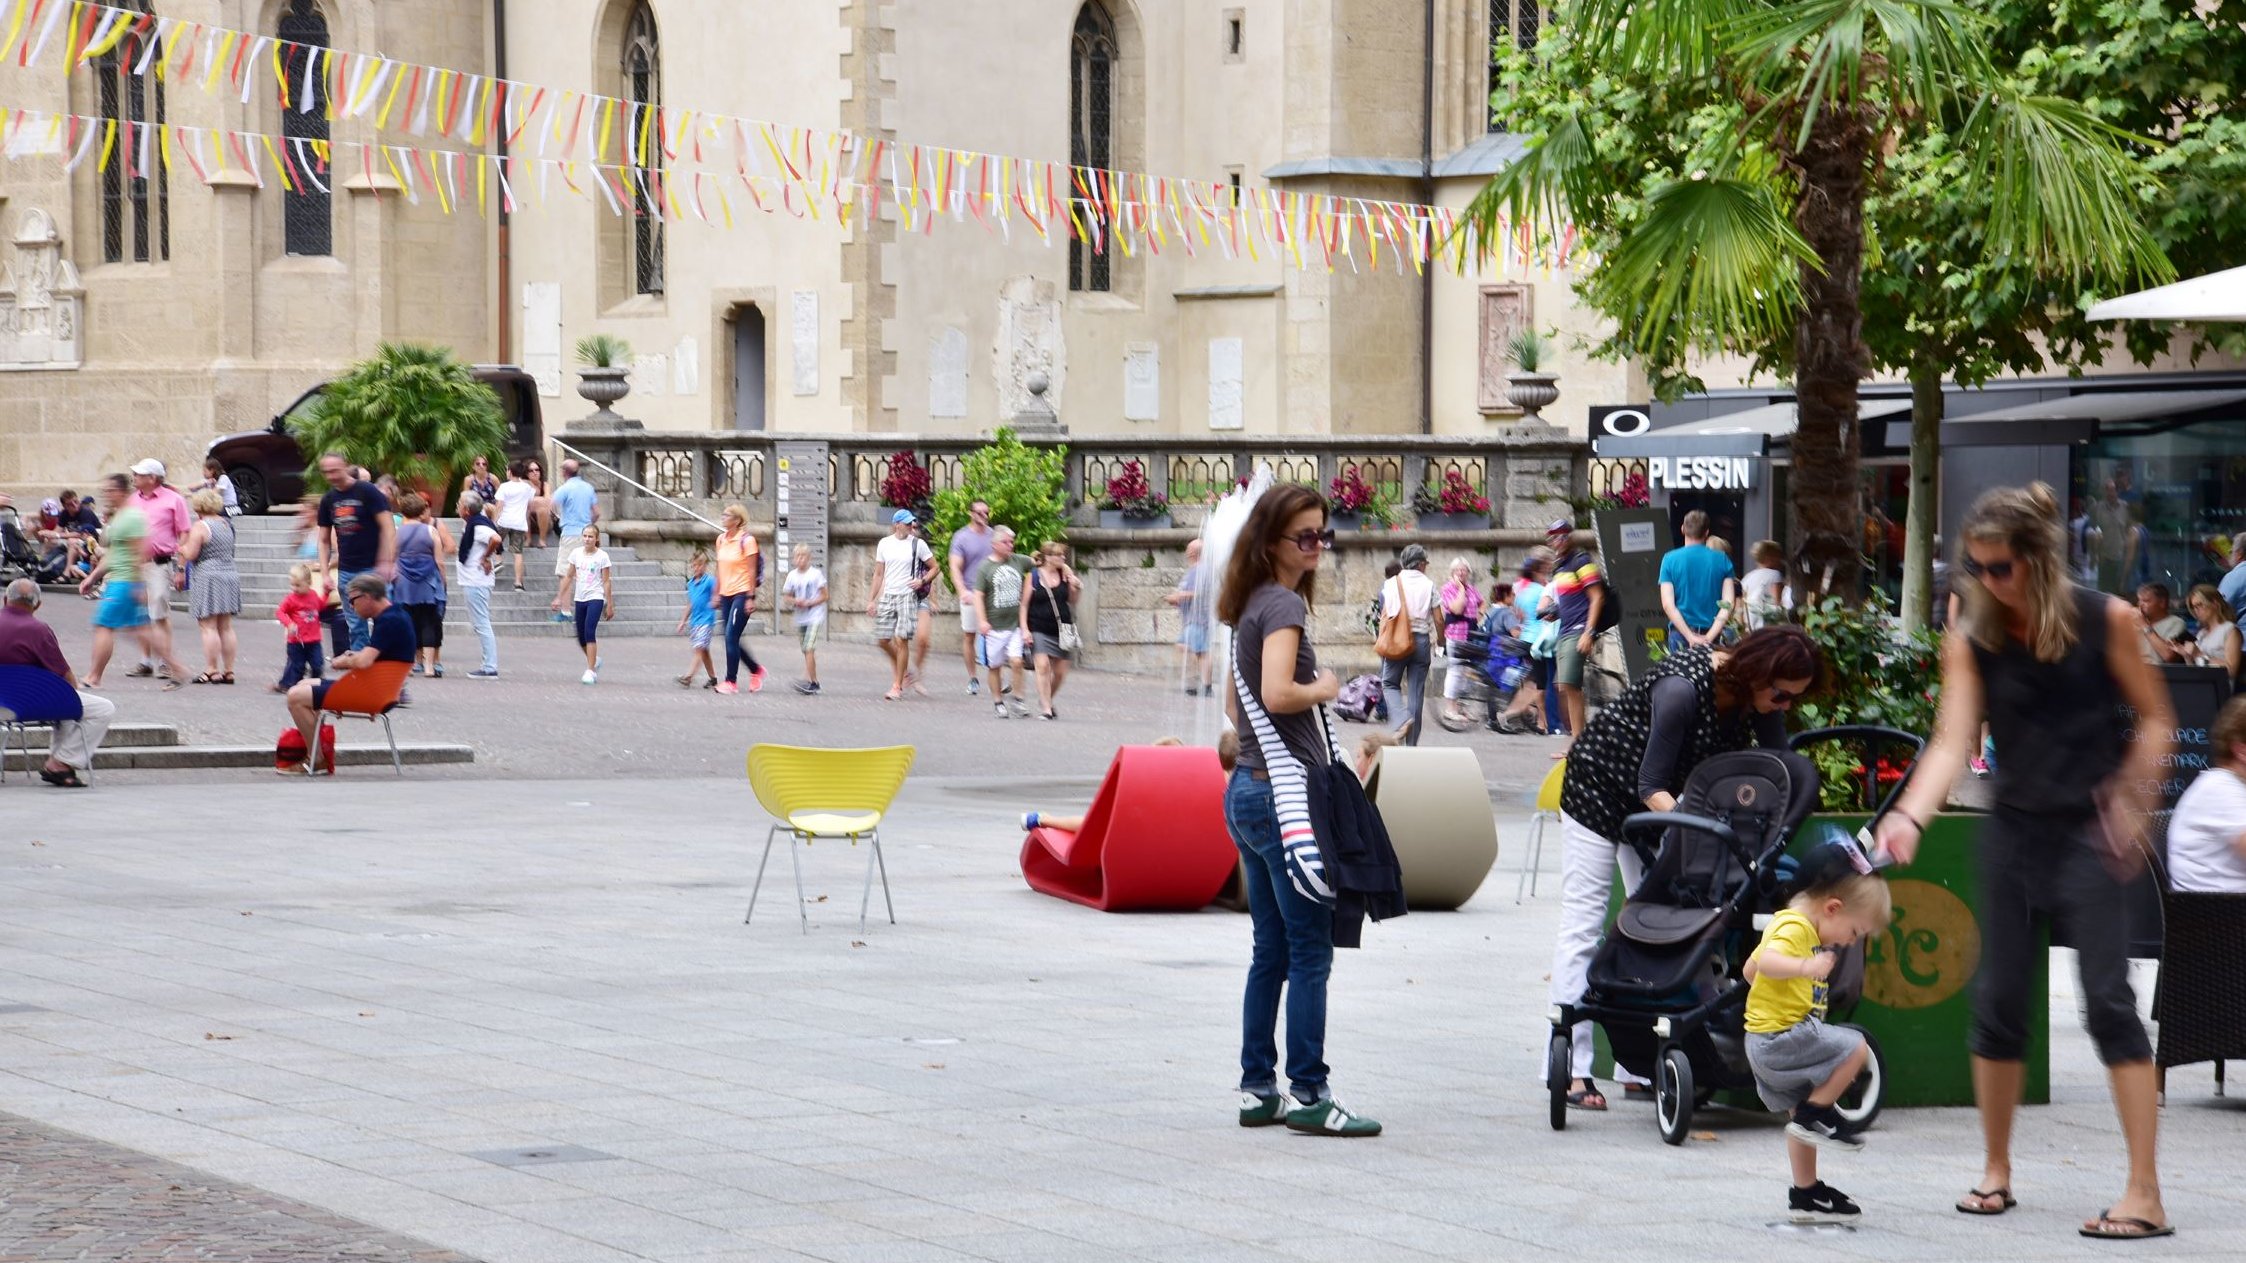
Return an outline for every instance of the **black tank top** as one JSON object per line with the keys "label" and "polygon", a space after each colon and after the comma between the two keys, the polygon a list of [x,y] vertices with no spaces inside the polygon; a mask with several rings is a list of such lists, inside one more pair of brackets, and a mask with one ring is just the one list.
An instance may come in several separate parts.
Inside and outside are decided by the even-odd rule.
{"label": "black tank top", "polygon": [[1974,655],[1984,683],[1986,712],[1996,752],[1995,797],[1999,809],[2079,819],[2095,813],[2094,794],[2122,764],[2126,726],[2120,690],[2108,666],[2107,595],[2077,586],[2074,590],[2078,639],[2058,663],[2039,663],[2025,645],[2008,637],[2001,649],[1993,653],[1974,644]]}

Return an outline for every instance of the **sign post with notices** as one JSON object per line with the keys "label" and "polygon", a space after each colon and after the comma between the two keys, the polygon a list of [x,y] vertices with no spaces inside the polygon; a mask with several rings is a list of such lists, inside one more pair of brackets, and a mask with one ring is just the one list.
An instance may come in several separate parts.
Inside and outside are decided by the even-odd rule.
{"label": "sign post with notices", "polygon": [[[829,522],[828,443],[811,441],[779,441],[774,443],[774,553],[771,576],[777,582],[791,567],[794,544],[810,546],[813,566],[824,568],[828,565]],[[769,603],[777,628],[779,615],[777,598]]]}
{"label": "sign post with notices", "polygon": [[1660,601],[1659,566],[1667,545],[1670,528],[1669,514],[1661,508],[1602,510],[1593,515],[1601,551],[1601,569],[1605,579],[1608,600],[1618,602],[1618,629],[1629,678],[1641,680],[1653,664],[1652,645],[1665,643],[1667,620]]}
{"label": "sign post with notices", "polygon": [[[2160,771],[2156,806],[2143,831],[2144,842],[2165,870],[2168,821],[2185,788],[2214,761],[2211,734],[2217,714],[2232,693],[2230,679],[2221,668],[2163,664],[2155,668],[2168,689],[2176,723],[2169,735],[2171,749]],[[2155,960],[2161,956],[2163,927],[2158,878],[2149,870],[2135,878],[2127,894],[2131,957]],[[2121,716],[2132,739],[2140,719],[2133,708],[2123,706]]]}

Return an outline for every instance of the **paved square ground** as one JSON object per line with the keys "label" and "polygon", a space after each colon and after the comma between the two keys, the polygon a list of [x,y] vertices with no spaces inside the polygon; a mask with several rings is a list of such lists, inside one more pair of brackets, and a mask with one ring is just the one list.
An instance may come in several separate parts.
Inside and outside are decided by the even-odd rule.
{"label": "paved square ground", "polygon": [[1781,1231],[1782,1137],[1766,1117],[1710,1113],[1692,1144],[1663,1147],[1643,1105],[1549,1131],[1535,1071],[1554,900],[1512,901],[1519,817],[1505,815],[1502,869],[1467,908],[1373,927],[1368,950],[1342,954],[1333,983],[1329,1055],[1343,1096],[1391,1128],[1374,1142],[1329,1141],[1233,1126],[1237,1011],[1248,929],[1238,914],[1107,916],[1029,893],[1018,878],[1013,813],[1087,788],[1094,763],[1077,782],[924,776],[908,787],[887,842],[900,923],[855,920],[865,852],[826,844],[804,853],[812,931],[800,933],[782,857],[752,926],[740,923],[765,821],[738,779],[434,780],[363,775],[314,784],[243,776],[149,784],[111,776],[89,794],[0,788],[1,881],[0,1010],[0,1109],[490,1263],[656,1260],[1490,1259],[1550,1256],[1738,1259],[1777,1249],[1843,1259],[2236,1257],[2246,1224],[2238,1167],[2246,1103],[2215,1100],[2205,1068],[2178,1072],[2163,1123],[2173,1241],[2121,1247],[2072,1235],[2118,1188],[2120,1144],[2061,970],[2054,1105],[2024,1113],[2014,1214],[1969,1220],[1948,1207],[1978,1173],[1975,1121],[1967,1110],[1891,1111],[1863,1155],[1828,1160],[1828,1175],[1867,1206],[1859,1232],[1811,1237]]}

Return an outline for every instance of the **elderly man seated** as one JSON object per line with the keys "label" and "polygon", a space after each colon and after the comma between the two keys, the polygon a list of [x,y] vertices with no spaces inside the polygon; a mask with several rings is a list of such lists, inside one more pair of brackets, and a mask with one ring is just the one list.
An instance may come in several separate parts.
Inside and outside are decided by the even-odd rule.
{"label": "elderly man seated", "polygon": [[[63,655],[54,631],[35,615],[42,601],[41,589],[29,579],[18,579],[9,585],[0,608],[0,664],[46,669],[75,690],[78,681]],[[86,783],[76,773],[89,769],[116,711],[113,702],[79,690],[82,715],[79,720],[55,722],[50,754],[39,774],[48,784],[61,788],[84,788]]]}
{"label": "elderly man seated", "polygon": [[2175,891],[2246,894],[2246,695],[2229,700],[2219,713],[2210,735],[2210,763],[2191,783],[2173,810],[2167,838],[2170,884]]}
{"label": "elderly man seated", "polygon": [[[418,642],[411,619],[388,599],[389,585],[377,574],[365,573],[354,576],[345,587],[344,603],[351,616],[371,624],[367,647],[337,655],[330,660],[331,669],[350,673],[384,661],[412,664],[417,654]],[[309,754],[301,768],[284,769],[284,774],[317,775],[318,729],[320,715],[330,689],[343,680],[306,679],[295,684],[286,695],[292,719],[303,735]]]}

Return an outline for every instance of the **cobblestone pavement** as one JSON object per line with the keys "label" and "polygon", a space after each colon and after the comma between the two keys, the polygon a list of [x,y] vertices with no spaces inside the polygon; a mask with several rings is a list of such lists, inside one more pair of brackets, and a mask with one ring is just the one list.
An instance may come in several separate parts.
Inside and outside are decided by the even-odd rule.
{"label": "cobblestone pavement", "polygon": [[[1218,702],[1185,697],[1181,679],[1091,670],[1073,672],[1058,702],[1059,721],[994,719],[987,696],[968,697],[955,633],[931,649],[926,696],[884,703],[888,669],[872,644],[828,644],[819,651],[824,694],[804,697],[791,688],[802,672],[793,638],[750,637],[753,652],[772,670],[765,691],[729,698],[672,682],[686,668],[686,643],[668,638],[620,639],[605,643],[601,683],[583,687],[581,653],[565,638],[503,641],[500,681],[470,681],[463,673],[474,665],[472,639],[452,644],[448,677],[411,683],[412,707],[395,720],[400,739],[465,742],[476,748],[474,764],[412,768],[413,780],[739,776],[746,746],[759,741],[822,745],[911,743],[920,749],[915,774],[1097,778],[1116,746],[1174,733],[1201,745],[1215,741]],[[125,678],[122,664],[113,666],[102,692],[118,704],[118,722],[173,722],[195,744],[271,743],[287,721],[285,706],[264,687],[283,659],[278,625],[270,622],[241,624],[240,685],[195,686],[164,694],[155,680]],[[1518,802],[1548,773],[1557,743],[1547,738],[1447,733],[1431,719],[1440,697],[1430,697],[1427,743],[1473,747],[1497,796]],[[43,610],[73,664],[84,670],[90,661],[86,604],[52,595]],[[132,772],[105,774],[105,783],[271,779],[269,772]],[[381,742],[380,727],[348,720],[337,731],[345,743]],[[200,671],[192,622],[175,615],[183,661]],[[1344,724],[1345,741],[1370,729]]]}
{"label": "cobblestone pavement", "polygon": [[84,1260],[105,1263],[182,1263],[223,1259],[230,1263],[474,1263],[466,1256],[367,1227],[318,1208],[210,1177],[195,1171],[12,1116],[0,1114],[0,1263]]}
{"label": "cobblestone pavement", "polygon": [[[1339,1093],[1389,1126],[1374,1142],[1332,1142],[1233,1125],[1246,918],[1228,913],[1110,916],[1027,892],[1009,817],[1051,786],[1001,778],[915,777],[884,834],[899,921],[857,925],[865,851],[821,844],[802,853],[810,931],[797,928],[787,861],[777,856],[754,925],[741,924],[763,822],[740,780],[613,777],[563,785],[382,777],[290,784],[268,776],[247,809],[241,783],[103,783],[88,795],[0,787],[0,1109],[494,1263],[787,1263],[792,1260],[1297,1261],[1545,1258],[2003,1260],[2238,1257],[2246,1216],[2238,1163],[2246,1101],[2213,1097],[2206,1066],[2174,1073],[2160,1141],[2174,1240],[2134,1248],[2080,1240],[2074,1230],[2119,1188],[2120,1148],[2099,1065],[2076,1023],[2070,969],[2054,965],[2053,1103],[2023,1111],[2012,1214],[1969,1220],[1950,1207],[1978,1174],[1976,1119],[1968,1109],[1888,1110],[1863,1153],[1831,1157],[1824,1174],[1867,1208],[1856,1231],[1805,1236],[1783,1224],[1783,1139],[1767,1115],[1709,1109],[1681,1148],[1660,1144],[1647,1106],[1625,1103],[1552,1133],[1536,1071],[1557,898],[1512,900],[1521,816],[1501,815],[1502,866],[1464,909],[1381,924],[1335,964],[1327,1044]],[[1046,729],[1005,726],[988,759],[1029,758]]]}

